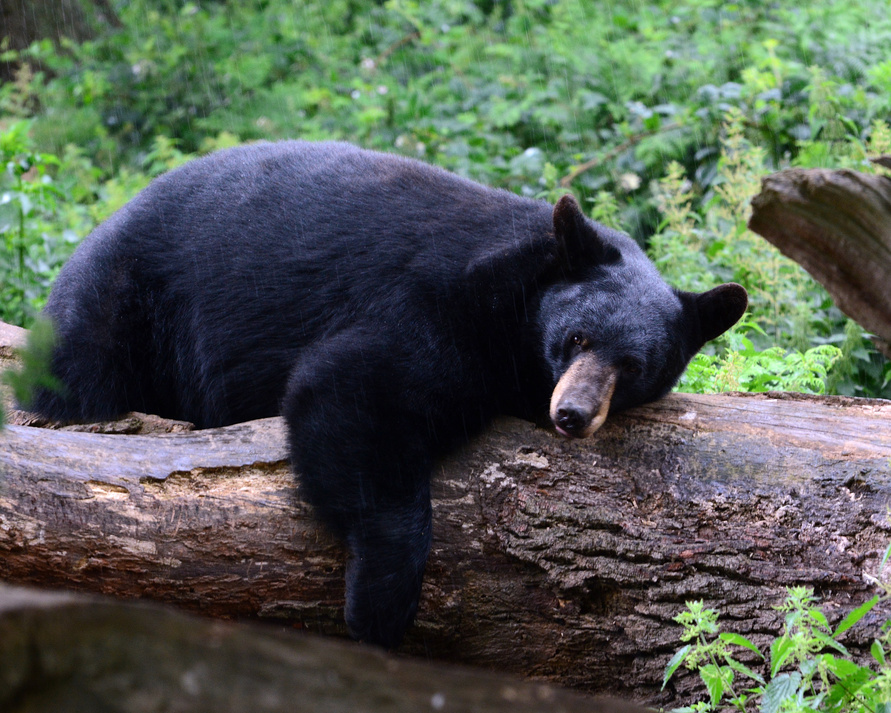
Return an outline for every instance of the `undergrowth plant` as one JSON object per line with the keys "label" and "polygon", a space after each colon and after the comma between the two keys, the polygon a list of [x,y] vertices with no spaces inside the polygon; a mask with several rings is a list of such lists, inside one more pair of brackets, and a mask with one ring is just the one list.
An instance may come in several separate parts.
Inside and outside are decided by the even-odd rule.
{"label": "undergrowth plant", "polygon": [[[800,267],[747,228],[750,199],[759,191],[761,177],[770,172],[765,163],[765,151],[749,142],[745,134],[745,117],[735,108],[726,113],[717,174],[707,195],[703,196],[701,213],[695,210],[696,197],[681,165],[673,163],[655,193],[663,221],[650,243],[650,254],[669,282],[684,290],[705,290],[724,280],[741,283],[749,291],[750,303],[746,318],[692,360],[678,390],[697,392],[790,390],[814,393],[862,394],[866,383],[874,394],[887,393],[891,370],[870,345],[862,329],[839,312],[824,289]],[[872,128],[873,141],[861,150],[872,153],[884,145],[889,127],[878,121]]]}
{"label": "undergrowth plant", "polygon": [[34,151],[28,135],[29,121],[19,121],[0,134],[0,160],[4,169],[0,178],[0,236],[3,248],[0,252],[0,300],[5,305],[4,316],[16,325],[24,326],[29,314],[29,301],[47,291],[49,284],[40,277],[48,277],[59,255],[55,249],[55,237],[43,229],[54,216],[60,194],[51,177],[51,169],[60,163],[54,155]]}
{"label": "undergrowth plant", "polygon": [[[5,127],[0,122],[0,159],[3,170],[0,176],[0,320],[28,328],[46,301],[51,285],[61,267],[84,236],[132,198],[156,176],[183,163],[194,156],[179,150],[176,142],[164,136],[155,137],[139,168],[124,167],[112,177],[102,180],[102,174],[82,149],[69,144],[60,155],[37,151],[31,132],[30,120],[19,120]],[[234,143],[228,135],[207,139],[202,146],[203,153]]]}
{"label": "undergrowth plant", "polygon": [[[763,650],[741,634],[720,631],[717,611],[705,607],[702,601],[688,602],[687,609],[674,618],[684,628],[680,639],[687,643],[677,651],[666,666],[663,689],[681,666],[697,672],[706,689],[707,698],[672,713],[705,713],[732,708],[744,713],[891,713],[891,622],[886,622],[874,640],[870,650],[873,661],[867,666],[854,661],[852,655],[839,639],[847,631],[859,623],[877,605],[891,600],[891,582],[882,579],[875,581],[881,592],[847,614],[833,629],[819,605],[819,600],[808,587],[790,587],[784,602],[775,609],[784,615],[783,631]],[[891,551],[890,546],[879,567],[882,571]]]}
{"label": "undergrowth plant", "polygon": [[803,351],[775,346],[757,350],[747,335],[754,333],[764,335],[762,328],[754,321],[744,320],[723,336],[720,341],[723,346],[717,353],[699,353],[690,363],[678,390],[691,393],[788,391],[817,394],[826,394],[830,373],[836,363],[843,358],[843,352],[837,347],[827,344],[816,346]]}

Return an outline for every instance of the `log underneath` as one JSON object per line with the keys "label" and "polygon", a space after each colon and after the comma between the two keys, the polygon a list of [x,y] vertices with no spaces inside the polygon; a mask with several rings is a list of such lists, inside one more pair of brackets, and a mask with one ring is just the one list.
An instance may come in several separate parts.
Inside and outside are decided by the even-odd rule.
{"label": "log underneath", "polygon": [[762,183],[762,192],[752,200],[753,213],[748,227],[766,238],[786,255],[800,264],[830,293],[840,309],[877,337],[876,344],[887,357],[891,358],[891,292],[888,288],[891,271],[891,178],[846,170],[790,169],[765,177]]}
{"label": "log underneath", "polygon": [[285,713],[447,711],[486,713],[532,713],[543,710],[564,713],[644,713],[642,708],[612,700],[592,699],[543,684],[527,683],[492,674],[413,662],[355,645],[303,635],[285,635],[260,628],[203,620],[155,606],[0,585],[0,709],[7,713],[113,713],[192,713],[203,711],[218,713]]}
{"label": "log underneath", "polygon": [[[831,619],[872,594],[868,580],[889,540],[887,510],[891,494],[891,403],[837,398],[718,395],[675,395],[613,419],[588,441],[568,441],[522,421],[504,420],[437,469],[434,493],[434,541],[417,621],[404,646],[406,652],[515,672],[534,678],[659,704],[685,703],[694,677],[680,677],[676,688],[659,692],[665,663],[679,644],[675,617],[685,600],[700,599],[722,611],[728,628],[760,640],[779,626],[774,606],[789,585],[809,584],[823,597]],[[298,495],[287,464],[282,420],[269,419],[219,429],[145,436],[91,434],[12,426],[0,435],[0,578],[12,582],[83,590],[168,602],[217,617],[273,620],[315,632],[342,634],[343,550],[321,530]],[[851,631],[847,641],[856,651],[867,647],[881,613],[875,609],[866,625]]]}

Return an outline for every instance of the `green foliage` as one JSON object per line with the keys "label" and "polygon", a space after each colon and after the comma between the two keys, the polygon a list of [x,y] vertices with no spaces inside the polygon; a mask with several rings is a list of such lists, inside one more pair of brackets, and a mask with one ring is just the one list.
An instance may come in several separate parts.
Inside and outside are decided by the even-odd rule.
{"label": "green foliage", "polygon": [[729,391],[755,392],[776,391],[790,391],[818,394],[826,394],[830,368],[843,357],[843,352],[837,347],[827,344],[813,347],[803,352],[794,349],[786,350],[781,347],[772,347],[759,351],[745,334],[764,333],[755,322],[744,321],[722,337],[722,343],[726,345],[720,354],[699,353],[692,360],[679,386],[678,391],[694,393],[711,393]]}
{"label": "green foliage", "polygon": [[[68,145],[61,156],[39,152],[29,131],[31,124],[28,120],[19,120],[0,132],[0,159],[5,170],[0,178],[0,320],[27,327],[44,304],[53,280],[80,240],[89,230],[127,202],[154,177],[181,164],[191,157],[177,149],[176,142],[164,136],[155,137],[150,148],[144,155],[139,171],[125,166],[115,176],[103,181],[100,172],[81,149]],[[204,144],[210,150],[229,141],[225,135],[216,140],[208,139]]]}
{"label": "green foliage", "polygon": [[[7,370],[2,375],[3,382],[11,387],[16,401],[26,409],[30,407],[35,389],[42,388],[58,391],[64,387],[51,373],[51,359],[56,340],[52,323],[46,319],[36,319],[29,331],[25,347],[17,352],[22,366],[17,370]],[[0,424],[2,424],[2,408],[0,408]]]}
{"label": "green foliage", "polygon": [[891,366],[802,271],[744,228],[748,205],[763,175],[783,165],[848,167],[880,172],[867,158],[891,148],[891,65],[887,60],[891,23],[884,0],[831,0],[812,4],[767,2],[725,3],[715,0],[651,0],[637,4],[547,0],[493,2],[489,0],[334,0],[324,3],[289,0],[186,2],[167,0],[111,0],[122,23],[81,44],[38,41],[22,53],[5,52],[4,60],[26,59],[13,80],[0,86],[0,133],[8,134],[4,173],[0,207],[5,251],[0,256],[0,318],[26,325],[45,300],[48,286],[78,239],[144,187],[154,175],[196,154],[254,139],[342,139],[422,158],[483,182],[552,201],[570,187],[597,220],[631,231],[641,242],[655,232],[650,250],[671,282],[684,289],[703,289],[731,278],[745,285],[753,299],[747,324],[696,361],[682,388],[796,388],[855,395],[891,396]]}
{"label": "green foliage", "polygon": [[875,713],[888,710],[891,700],[891,622],[887,622],[870,648],[874,663],[871,667],[854,662],[839,637],[860,622],[877,604],[891,600],[891,583],[879,582],[882,592],[848,613],[833,630],[811,589],[804,587],[788,588],[785,602],[775,608],[784,618],[783,632],[772,641],[765,652],[748,639],[736,633],[720,632],[717,611],[705,608],[702,601],[687,602],[687,609],[674,618],[684,628],[680,640],[687,643],[668,661],[663,682],[663,688],[682,666],[698,672],[707,692],[707,700],[677,710],[673,713],[705,713],[729,706],[742,712],[759,710],[763,713],[823,712],[828,713]]}
{"label": "green foliage", "polygon": [[40,303],[48,290],[51,278],[70,252],[63,244],[66,240],[71,246],[77,239],[72,235],[63,235],[61,241],[51,232],[50,225],[56,216],[60,192],[51,177],[51,170],[60,164],[55,156],[35,151],[28,135],[29,122],[19,121],[0,134],[0,157],[4,170],[0,178],[0,235],[3,249],[0,253],[0,302],[4,307],[2,316],[5,320],[23,326],[29,317],[30,308]]}
{"label": "green foliage", "polygon": [[[760,177],[766,173],[765,153],[745,139],[744,118],[736,109],[727,111],[715,179],[704,201],[701,214],[694,209],[695,197],[679,163],[671,163],[656,192],[657,205],[665,219],[650,243],[650,254],[670,283],[686,290],[705,290],[726,279],[740,283],[749,291],[750,303],[746,318],[692,361],[678,388],[682,391],[697,392],[790,390],[812,393],[890,395],[887,363],[878,355],[860,328],[838,311],[823,288],[775,248],[747,229],[748,201],[758,190]],[[876,122],[871,133],[882,142],[888,131],[887,124]]]}
{"label": "green foliage", "polygon": [[345,138],[370,146],[416,154],[477,178],[534,194],[542,189],[539,178],[510,163],[532,147],[562,175],[587,157],[608,154],[615,158],[578,175],[573,187],[587,198],[604,189],[621,195],[627,223],[650,222],[650,179],[662,176],[668,160],[678,160],[706,187],[714,173],[720,121],[728,107],[738,107],[748,118],[747,129],[775,165],[798,152],[799,141],[836,140],[865,131],[871,118],[887,116],[888,73],[884,57],[891,31],[883,0],[830,1],[814,6],[758,2],[730,4],[707,0],[658,0],[634,6],[573,0],[492,3],[472,0],[387,0],[336,0],[324,3],[284,0],[203,3],[132,0],[116,3],[123,26],[87,43],[57,49],[39,42],[27,53],[40,67],[28,89],[9,93],[16,106],[42,105],[35,128],[43,149],[60,155],[67,142],[84,146],[111,172],[120,157],[146,150],[155,135],[175,136],[187,153],[199,150],[205,137],[228,131],[243,140],[280,137]]}

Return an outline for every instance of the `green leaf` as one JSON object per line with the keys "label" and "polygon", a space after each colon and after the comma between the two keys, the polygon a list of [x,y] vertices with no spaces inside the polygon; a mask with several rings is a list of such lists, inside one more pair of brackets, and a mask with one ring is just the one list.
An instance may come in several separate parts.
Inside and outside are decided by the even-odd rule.
{"label": "green leaf", "polygon": [[818,631],[814,631],[813,634],[815,640],[823,644],[824,646],[835,650],[846,657],[850,657],[850,654],[844,646],[830,636]]}
{"label": "green leaf", "polygon": [[661,117],[655,113],[643,120],[644,128],[649,131],[656,131],[660,128],[661,124]]}
{"label": "green leaf", "polygon": [[793,642],[784,635],[773,641],[770,648],[771,658],[771,664],[770,669],[771,677],[775,676],[777,672],[782,666],[791,654],[794,648]]}
{"label": "green leaf", "polygon": [[728,660],[728,665],[734,670],[742,674],[763,685],[765,684],[764,678],[759,674],[736,660],[732,658]]}
{"label": "green leaf", "polygon": [[870,652],[875,660],[881,665],[884,666],[886,662],[885,652],[879,640],[874,640],[874,641],[870,649]]}
{"label": "green leaf", "polygon": [[727,643],[737,645],[745,648],[753,652],[763,659],[764,657],[756,646],[746,638],[738,634],[730,632],[724,632],[719,635],[719,638]]}
{"label": "green leaf", "polygon": [[776,676],[765,689],[761,703],[761,713],[777,713],[780,709],[785,701],[795,695],[801,682],[801,675],[796,672],[792,673],[787,673]]}
{"label": "green leaf", "polygon": [[809,612],[811,616],[819,625],[828,630],[829,629],[829,625],[828,621],[822,611],[814,609]]}
{"label": "green leaf", "polygon": [[662,686],[663,691],[671,677],[683,662],[692,645],[688,644],[678,650],[667,664]]}
{"label": "green leaf", "polygon": [[859,622],[879,601],[879,594],[875,596],[852,611],[844,618],[832,635],[835,638],[849,629]]}
{"label": "green leaf", "polygon": [[806,659],[799,664],[799,670],[804,678],[812,677],[817,671],[820,662],[816,659]]}
{"label": "green leaf", "polygon": [[838,658],[830,654],[823,654],[820,658],[831,672],[841,679],[845,679],[856,675],[860,675],[865,671],[868,675],[871,673],[869,669],[863,667],[845,658]]}
{"label": "green leaf", "polygon": [[725,689],[725,684],[732,683],[733,677],[733,671],[726,667],[720,667],[710,664],[700,668],[699,673],[709,692],[712,706],[717,706],[720,702],[723,696]]}

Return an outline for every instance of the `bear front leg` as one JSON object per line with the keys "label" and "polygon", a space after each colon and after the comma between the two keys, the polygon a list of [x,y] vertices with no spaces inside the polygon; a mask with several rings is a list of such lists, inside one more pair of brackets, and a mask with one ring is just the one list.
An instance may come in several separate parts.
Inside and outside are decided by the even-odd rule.
{"label": "bear front leg", "polygon": [[397,647],[414,619],[418,606],[423,576],[431,542],[431,509],[429,489],[421,487],[413,500],[365,509],[360,515],[360,523],[349,530],[346,539],[350,553],[346,571],[346,591],[345,618],[351,634],[355,639],[379,645],[389,649]]}
{"label": "bear front leg", "polygon": [[306,349],[292,371],[282,408],[288,427],[292,462],[300,478],[301,491],[327,525],[348,544],[349,556],[346,573],[346,620],[353,638],[389,648],[397,646],[415,617],[431,538],[431,514],[429,479],[433,460],[428,420],[412,406],[417,395],[405,386],[407,364],[403,364],[398,347],[388,336],[389,330],[353,327]]}

